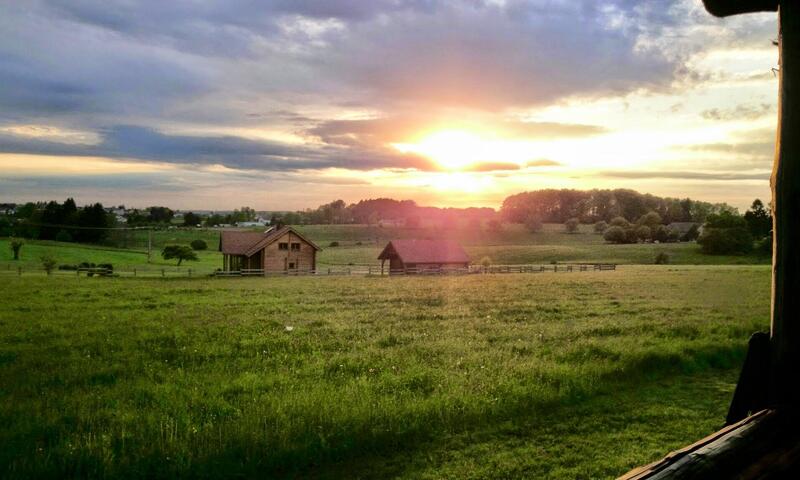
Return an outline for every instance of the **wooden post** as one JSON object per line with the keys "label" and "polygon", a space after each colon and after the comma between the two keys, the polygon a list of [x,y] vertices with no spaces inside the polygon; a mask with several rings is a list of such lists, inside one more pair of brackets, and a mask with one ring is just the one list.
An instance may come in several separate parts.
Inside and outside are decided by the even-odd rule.
{"label": "wooden post", "polygon": [[773,197],[773,263],[772,282],[771,347],[772,361],[770,391],[770,405],[791,404],[795,406],[800,402],[800,386],[796,377],[800,362],[800,291],[800,226],[796,219],[800,208],[800,90],[800,8],[800,4],[795,0],[782,0],[779,11],[780,87],[778,116],[779,120],[775,159],[771,181]]}

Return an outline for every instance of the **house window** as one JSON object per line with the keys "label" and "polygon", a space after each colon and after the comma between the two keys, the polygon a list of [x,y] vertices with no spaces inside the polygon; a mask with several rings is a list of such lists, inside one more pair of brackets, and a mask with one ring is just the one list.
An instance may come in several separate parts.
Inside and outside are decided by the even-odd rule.
{"label": "house window", "polygon": [[278,244],[279,250],[288,250],[288,243],[280,243]]}
{"label": "house window", "polygon": [[292,243],[291,246],[291,250],[294,251],[300,251],[300,243]]}
{"label": "house window", "polygon": [[294,262],[290,262],[288,265],[288,269],[291,270],[295,269],[295,264]]}

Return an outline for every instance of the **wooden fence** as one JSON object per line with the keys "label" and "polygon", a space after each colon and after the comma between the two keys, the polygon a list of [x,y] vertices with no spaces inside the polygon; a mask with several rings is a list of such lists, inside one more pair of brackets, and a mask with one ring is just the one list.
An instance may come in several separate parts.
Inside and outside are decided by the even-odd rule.
{"label": "wooden fence", "polygon": [[266,272],[260,269],[245,269],[234,271],[172,267],[118,268],[113,270],[99,267],[95,268],[81,268],[74,270],[65,270],[53,269],[48,273],[42,267],[28,266],[8,266],[0,269],[0,276],[6,277],[34,275],[67,276],[110,277],[173,278],[210,277],[268,277],[291,276],[395,276],[418,275],[465,275],[551,272],[556,273],[616,270],[616,264],[566,264],[526,265],[496,265],[484,266],[474,265],[467,268],[415,268],[396,270],[383,269],[378,265],[333,266],[311,270],[292,270],[281,272]]}

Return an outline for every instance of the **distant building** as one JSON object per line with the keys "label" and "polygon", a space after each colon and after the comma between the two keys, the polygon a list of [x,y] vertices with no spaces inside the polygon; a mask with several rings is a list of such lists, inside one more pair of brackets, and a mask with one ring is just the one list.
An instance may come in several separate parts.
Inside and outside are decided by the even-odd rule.
{"label": "distant building", "polygon": [[394,240],[389,242],[377,258],[381,261],[382,272],[387,260],[389,261],[389,273],[413,273],[438,270],[469,268],[470,258],[460,245],[456,242],[448,240]]}
{"label": "distant building", "polygon": [[697,227],[698,234],[702,234],[702,224],[694,222],[673,222],[667,225],[667,229],[676,232],[681,240],[683,240],[693,227]]}
{"label": "distant building", "polygon": [[295,272],[308,272],[316,270],[316,252],[322,249],[288,225],[279,229],[271,228],[264,232],[240,231],[221,231],[219,250],[223,253],[223,271],[262,270],[266,273]]}

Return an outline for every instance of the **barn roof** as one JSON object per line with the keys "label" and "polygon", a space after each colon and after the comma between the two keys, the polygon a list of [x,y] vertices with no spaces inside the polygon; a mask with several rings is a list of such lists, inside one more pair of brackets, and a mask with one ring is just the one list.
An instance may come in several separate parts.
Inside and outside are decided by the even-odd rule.
{"label": "barn roof", "polygon": [[404,240],[394,240],[390,241],[378,257],[378,259],[388,259],[395,255],[405,263],[469,263],[470,259],[467,254],[457,242],[449,240],[419,240],[408,239]]}
{"label": "barn roof", "polygon": [[221,232],[220,243],[220,251],[225,254],[232,255],[240,255],[251,256],[264,248],[288,232],[292,232],[317,250],[321,250],[321,248],[291,227],[285,226],[279,229],[270,229],[265,232],[237,231],[226,230]]}

